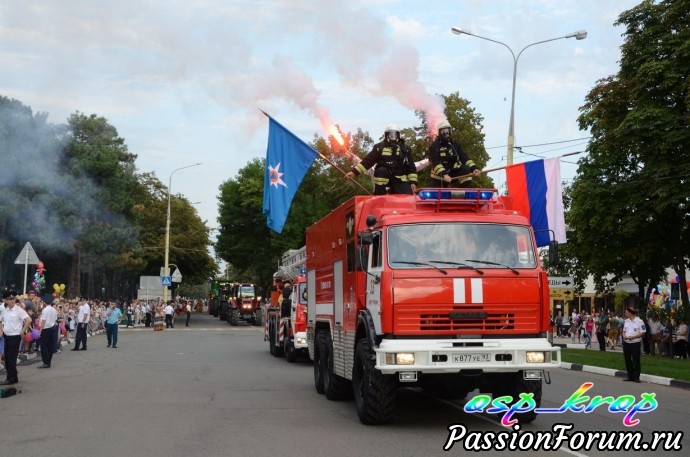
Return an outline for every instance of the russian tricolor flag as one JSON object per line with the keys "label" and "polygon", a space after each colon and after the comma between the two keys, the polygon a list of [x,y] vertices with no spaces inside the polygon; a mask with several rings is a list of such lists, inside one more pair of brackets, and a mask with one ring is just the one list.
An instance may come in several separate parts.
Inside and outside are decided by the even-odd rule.
{"label": "russian tricolor flag", "polygon": [[560,173],[560,161],[559,157],[527,162],[506,167],[508,192],[514,204],[514,209],[528,217],[535,232],[537,246],[547,246],[551,238],[550,229],[554,232],[555,240],[561,243],[566,243],[566,237]]}

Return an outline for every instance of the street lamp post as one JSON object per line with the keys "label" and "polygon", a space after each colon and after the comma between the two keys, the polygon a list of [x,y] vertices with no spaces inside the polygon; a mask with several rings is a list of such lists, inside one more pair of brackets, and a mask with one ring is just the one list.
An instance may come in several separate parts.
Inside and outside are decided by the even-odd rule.
{"label": "street lamp post", "polygon": [[[170,234],[171,212],[171,186],[173,174],[178,171],[183,169],[201,165],[201,161],[197,163],[174,169],[171,173],[169,177],[167,212],[165,243],[164,266],[164,276],[169,276],[169,250]],[[168,300],[168,290],[165,285],[163,288],[163,300],[165,304]]]}
{"label": "street lamp post", "polygon": [[587,33],[584,29],[567,35],[540,41],[529,44],[522,48],[516,56],[513,50],[505,43],[475,34],[457,27],[450,28],[453,34],[460,35],[465,34],[502,45],[510,51],[514,61],[512,83],[512,87],[511,106],[507,147],[507,155],[506,159],[507,165],[513,165],[514,135],[514,108],[515,102],[516,80],[517,69],[518,61],[522,53],[528,48],[535,45],[549,42],[561,39],[574,38],[581,40],[587,38]]}

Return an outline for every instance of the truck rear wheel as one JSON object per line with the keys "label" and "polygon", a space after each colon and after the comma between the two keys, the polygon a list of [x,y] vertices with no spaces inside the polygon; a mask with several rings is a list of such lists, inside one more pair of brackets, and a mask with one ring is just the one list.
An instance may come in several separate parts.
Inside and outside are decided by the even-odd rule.
{"label": "truck rear wheel", "polygon": [[275,351],[274,344],[274,335],[273,326],[272,322],[268,322],[268,335],[269,351],[271,355],[274,355],[274,349]]}
{"label": "truck rear wheel", "polygon": [[329,332],[323,331],[318,334],[318,340],[321,347],[320,350],[321,356],[324,361],[323,367],[324,369],[323,373],[324,391],[328,399],[336,401],[348,399],[352,390],[350,381],[334,373],[333,348],[331,336]]}
{"label": "truck rear wheel", "polygon": [[228,321],[232,326],[238,326],[239,322],[239,311],[236,309],[232,309],[229,314]]}
{"label": "truck rear wheel", "polygon": [[294,343],[291,338],[287,335],[287,330],[286,332],[286,336],[284,339],[284,351],[287,362],[293,363],[297,360],[298,356],[297,351],[294,346]]}
{"label": "truck rear wheel", "polygon": [[271,326],[271,331],[270,338],[273,349],[273,353],[274,357],[283,357],[283,350],[282,346],[274,344],[277,340],[276,335],[277,337],[277,330],[275,326]]}
{"label": "truck rear wheel", "polygon": [[392,419],[395,406],[395,390],[396,386],[394,377],[384,375],[375,368],[374,354],[368,340],[365,338],[360,340],[356,348],[353,375],[354,399],[360,421],[367,425],[373,425],[389,423]]}
{"label": "truck rear wheel", "polygon": [[[523,379],[523,371],[515,373],[499,374],[494,381],[494,388],[492,392],[494,398],[502,396],[510,395],[514,400],[511,404],[518,400],[521,393],[532,393],[536,408],[539,408],[541,404],[542,388],[542,380],[527,380]],[[533,410],[528,412],[516,414],[514,416],[520,424],[527,424],[533,422],[537,416],[536,412]]]}

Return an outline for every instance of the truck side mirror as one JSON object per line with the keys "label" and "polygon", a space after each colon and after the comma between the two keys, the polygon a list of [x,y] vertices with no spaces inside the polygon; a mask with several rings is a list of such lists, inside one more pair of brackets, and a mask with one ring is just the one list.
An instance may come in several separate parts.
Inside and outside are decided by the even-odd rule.
{"label": "truck side mirror", "polygon": [[360,232],[359,235],[360,248],[363,245],[369,245],[373,244],[373,242],[374,238],[372,233],[370,232]]}
{"label": "truck side mirror", "polygon": [[559,256],[558,249],[559,243],[555,240],[549,242],[549,266],[554,267],[558,266],[559,260]]}

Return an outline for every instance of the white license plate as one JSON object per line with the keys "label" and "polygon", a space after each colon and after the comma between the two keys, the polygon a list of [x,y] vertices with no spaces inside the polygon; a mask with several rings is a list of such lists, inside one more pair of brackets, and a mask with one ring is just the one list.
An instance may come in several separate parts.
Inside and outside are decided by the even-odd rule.
{"label": "white license plate", "polygon": [[491,361],[490,354],[486,353],[482,354],[453,354],[452,359],[453,363],[474,363],[489,362]]}

